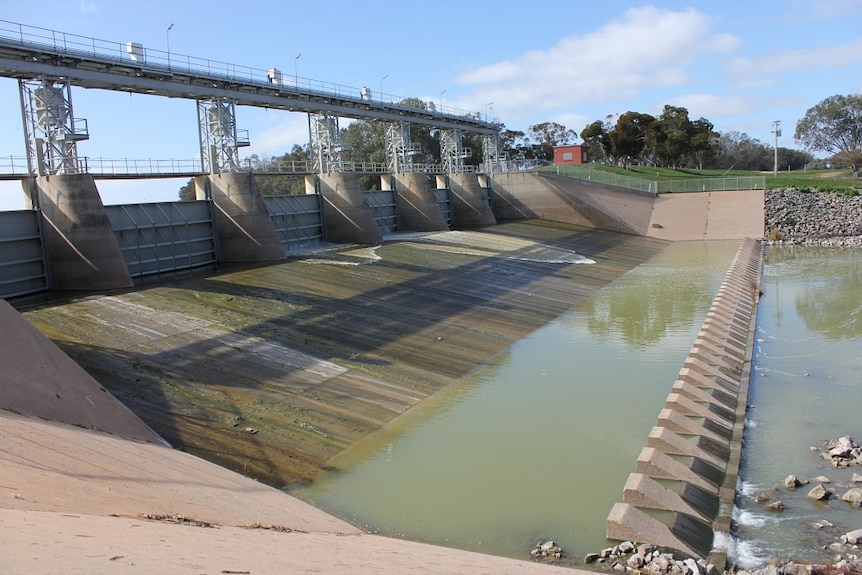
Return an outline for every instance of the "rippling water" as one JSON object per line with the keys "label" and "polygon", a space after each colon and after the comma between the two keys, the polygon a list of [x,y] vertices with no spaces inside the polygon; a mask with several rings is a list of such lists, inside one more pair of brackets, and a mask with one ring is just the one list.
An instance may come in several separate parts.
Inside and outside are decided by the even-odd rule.
{"label": "rippling water", "polygon": [[524,559],[539,539],[553,538],[574,558],[606,547],[605,520],[614,503],[621,500],[623,487],[709,308],[739,243],[734,242],[679,242],[600,291],[598,295],[525,338],[489,364],[403,415],[381,432],[361,442],[332,463],[334,470],[323,474],[299,496],[367,528],[391,535]]}
{"label": "rippling water", "polygon": [[[821,549],[849,530],[862,527],[862,510],[840,500],[854,471],[862,473],[862,469],[835,469],[817,455],[825,440],[846,435],[862,441],[862,330],[862,250],[780,246],[768,247],[757,326],[757,335],[742,467],[743,486],[737,516],[740,526],[740,563],[755,566],[771,555],[803,557],[812,560],[830,560],[834,554]],[[805,496],[814,483],[791,492],[780,486],[789,473],[807,480],[823,474],[829,478],[837,496],[825,503],[811,501]],[[760,491],[785,502],[784,512],[769,512],[752,500]],[[836,526],[824,529],[815,527],[814,523],[825,518]]]}

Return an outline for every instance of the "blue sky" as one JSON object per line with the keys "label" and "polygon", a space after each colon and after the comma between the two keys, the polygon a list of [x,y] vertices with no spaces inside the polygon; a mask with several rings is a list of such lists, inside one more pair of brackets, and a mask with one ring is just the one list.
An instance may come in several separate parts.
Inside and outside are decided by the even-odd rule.
{"label": "blue sky", "polygon": [[[375,90],[402,97],[417,97],[465,109],[493,113],[510,129],[527,131],[530,125],[551,120],[579,132],[592,121],[628,111],[658,115],[665,104],[686,107],[692,118],[706,117],[719,132],[738,131],[771,144],[773,120],[782,120],[781,146],[798,147],[792,139],[793,129],[806,110],[830,95],[862,93],[862,0],[755,0],[631,2],[614,0],[533,4],[519,0],[365,0],[199,1],[41,0],[36,3],[0,0],[0,19],[116,42],[134,41],[154,49],[189,55],[258,68],[279,67],[285,74]],[[88,119],[90,139],[78,145],[79,156],[108,158],[192,159],[198,155],[196,112],[193,101],[77,89],[72,90],[76,116]],[[252,144],[243,154],[277,155],[307,141],[307,120],[304,114],[238,108],[237,127],[248,130]],[[0,157],[25,155],[16,81],[0,77]],[[184,181],[167,180],[156,183],[98,183],[106,203],[173,200]],[[0,210],[21,208],[19,186],[0,182]]]}

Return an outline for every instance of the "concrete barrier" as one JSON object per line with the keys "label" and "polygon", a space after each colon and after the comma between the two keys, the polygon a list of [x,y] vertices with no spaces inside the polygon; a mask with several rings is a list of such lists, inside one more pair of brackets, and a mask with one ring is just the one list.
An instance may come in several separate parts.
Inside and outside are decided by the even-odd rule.
{"label": "concrete barrier", "polygon": [[624,489],[623,502],[615,505],[608,517],[606,531],[608,538],[652,543],[684,555],[707,558],[720,569],[725,568],[727,549],[714,548],[715,532],[730,532],[733,522],[732,513],[741,452],[763,253],[759,241],[747,239],[740,245],[704,323],[669,395],[636,465],[637,472],[630,476]]}

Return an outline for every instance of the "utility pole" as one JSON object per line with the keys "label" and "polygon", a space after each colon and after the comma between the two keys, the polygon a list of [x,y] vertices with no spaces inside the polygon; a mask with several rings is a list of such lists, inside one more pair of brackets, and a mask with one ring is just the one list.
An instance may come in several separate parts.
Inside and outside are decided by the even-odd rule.
{"label": "utility pole", "polygon": [[777,145],[778,137],[781,136],[781,131],[780,127],[781,121],[777,120],[773,122],[774,146],[774,177],[778,178],[777,177],[778,171],[778,147]]}

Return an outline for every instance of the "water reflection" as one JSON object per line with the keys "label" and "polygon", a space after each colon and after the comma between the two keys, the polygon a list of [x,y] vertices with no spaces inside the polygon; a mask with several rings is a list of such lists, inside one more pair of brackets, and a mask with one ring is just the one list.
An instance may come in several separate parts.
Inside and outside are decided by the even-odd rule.
{"label": "water reflection", "polygon": [[[659,341],[669,332],[691,324],[702,310],[710,305],[714,294],[714,280],[716,273],[724,273],[728,246],[738,243],[717,242],[713,244],[697,242],[681,242],[668,247],[647,266],[643,266],[631,272],[624,282],[613,284],[584,306],[590,331],[597,337],[618,336],[631,345],[648,346]],[[716,254],[711,259],[710,252]]]}
{"label": "water reflection", "polygon": [[621,499],[623,486],[649,433],[735,252],[739,242],[673,244],[656,257],[600,291],[596,297],[541,328],[448,389],[407,412],[380,433],[361,442],[331,463],[342,472],[323,473],[301,495],[321,507],[378,532],[523,559],[539,538],[553,538],[574,558],[605,547],[605,520],[613,504]]}

